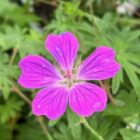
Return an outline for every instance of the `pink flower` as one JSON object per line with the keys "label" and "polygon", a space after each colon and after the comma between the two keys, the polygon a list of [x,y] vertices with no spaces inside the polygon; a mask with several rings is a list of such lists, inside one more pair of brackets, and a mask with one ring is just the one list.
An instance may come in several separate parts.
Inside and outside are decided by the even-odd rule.
{"label": "pink flower", "polygon": [[[107,102],[107,96],[104,90],[98,86],[87,81],[90,80],[102,80],[110,78],[114,76],[119,71],[120,66],[115,60],[115,51],[111,48],[105,46],[101,46],[96,49],[91,55],[86,58],[78,68],[74,68],[74,63],[77,55],[78,47],[78,42],[74,35],[70,32],[66,32],[59,35],[49,34],[46,40],[46,48],[55,59],[60,66],[63,72],[61,72],[47,60],[40,56],[34,55],[27,55],[19,62],[19,66],[22,72],[17,82],[23,87],[28,88],[44,88],[38,92],[34,99],[32,103],[32,110],[33,114],[38,115],[44,115],[52,120],[56,119],[64,114],[68,103],[70,107],[74,112],[80,116],[84,116],[86,117],[90,116],[95,112],[99,112],[104,110],[106,106]],[[76,70],[76,73],[73,72]]]}

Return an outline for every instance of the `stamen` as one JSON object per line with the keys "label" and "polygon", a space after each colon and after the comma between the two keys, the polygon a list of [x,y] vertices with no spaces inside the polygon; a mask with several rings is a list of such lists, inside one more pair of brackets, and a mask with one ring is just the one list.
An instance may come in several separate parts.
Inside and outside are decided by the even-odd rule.
{"label": "stamen", "polygon": [[80,82],[84,80],[81,80],[77,79],[76,74],[75,74],[70,70],[64,72],[63,70],[62,74],[64,75],[64,79],[59,83],[65,85],[66,87],[70,89],[74,84]]}
{"label": "stamen", "polygon": [[72,72],[68,70],[67,72],[66,70],[66,78],[70,78],[68,79],[72,78]]}

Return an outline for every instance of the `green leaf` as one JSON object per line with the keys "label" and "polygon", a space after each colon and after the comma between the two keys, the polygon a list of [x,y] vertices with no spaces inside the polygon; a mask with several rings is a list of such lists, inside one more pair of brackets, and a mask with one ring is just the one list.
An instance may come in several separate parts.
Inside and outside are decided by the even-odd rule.
{"label": "green leaf", "polygon": [[140,111],[139,113],[137,112],[132,115],[125,118],[124,121],[129,124],[135,124],[139,126],[140,126]]}
{"label": "green leaf", "polygon": [[60,120],[60,118],[57,119],[52,121],[50,120],[48,124],[50,127],[55,127],[53,126],[57,125]]}
{"label": "green leaf", "polygon": [[46,137],[44,133],[39,124],[35,119],[31,118],[29,119],[28,117],[28,121],[24,123],[18,124],[17,125],[17,129],[18,133],[15,138],[15,140],[46,140]]}
{"label": "green leaf", "polygon": [[68,128],[68,126],[62,122],[61,121],[61,125],[60,123],[58,127],[59,127],[59,132],[54,133],[54,136],[56,140],[76,140],[71,133],[70,128]]}
{"label": "green leaf", "polygon": [[123,74],[122,67],[120,70],[112,80],[112,90],[113,94],[116,94],[119,89],[121,84],[123,81]]}
{"label": "green leaf", "polygon": [[19,112],[21,109],[23,105],[23,102],[19,100],[17,100],[17,98],[13,96],[14,97],[9,98],[4,104],[0,104],[0,120],[2,123],[6,123],[10,118],[16,118],[17,117]]}
{"label": "green leaf", "polygon": [[99,120],[102,121],[98,123],[100,123],[99,129],[98,127],[98,132],[103,135],[103,137],[107,140],[114,140],[118,133],[121,126],[120,124],[120,120],[112,117],[110,117],[106,118],[108,117],[104,118],[104,120]]}
{"label": "green leaf", "polygon": [[0,125],[0,139],[3,140],[11,140],[12,138],[12,130],[11,132],[7,125],[1,124]]}
{"label": "green leaf", "polygon": [[122,66],[123,66],[126,73],[131,83],[135,90],[138,97],[140,98],[140,87],[139,84],[140,86],[140,81],[138,77],[135,72],[135,70],[131,65],[129,62],[123,61],[122,62]]}
{"label": "green leaf", "polygon": [[17,67],[18,66],[12,65],[10,67],[8,60],[8,56],[5,54],[0,53],[0,61],[1,59],[0,64],[0,90],[2,90],[2,92],[6,100],[8,97],[10,92],[9,91],[11,87],[12,82],[11,79],[12,78],[16,79],[18,74]]}
{"label": "green leaf", "polygon": [[77,124],[80,120],[79,116],[78,116],[69,109],[67,110],[68,124],[68,125],[72,133],[72,134],[76,140],[79,140],[80,139],[81,131],[81,125],[77,125]]}
{"label": "green leaf", "polygon": [[9,26],[5,26],[4,31],[2,32],[0,32],[0,46],[1,46],[3,50],[7,50],[13,48],[19,48],[22,43],[24,42],[26,29],[25,28],[21,28],[21,27],[17,25],[13,27]]}
{"label": "green leaf", "polygon": [[134,91],[133,91],[129,93],[124,90],[122,90],[117,94],[116,99],[117,100],[121,102],[122,103],[118,106],[113,106],[109,104],[107,107],[104,112],[104,115],[114,116],[125,119],[125,118],[130,117],[134,115],[138,115],[140,111],[139,104],[140,106],[138,99],[137,101],[137,97],[135,93],[134,95]]}
{"label": "green leaf", "polygon": [[122,134],[123,140],[139,140],[140,138],[140,133],[130,129],[121,129],[120,132],[121,136]]}
{"label": "green leaf", "polygon": [[25,8],[23,4],[21,8],[21,6],[17,6],[19,5],[15,3],[17,2],[12,2],[8,0],[3,0],[5,1],[0,0],[0,6],[1,4],[0,12],[0,16],[4,18],[5,18],[6,21],[11,21],[16,23],[17,24],[24,25],[31,22],[36,21],[40,20],[39,19],[38,17],[27,9],[25,5]]}

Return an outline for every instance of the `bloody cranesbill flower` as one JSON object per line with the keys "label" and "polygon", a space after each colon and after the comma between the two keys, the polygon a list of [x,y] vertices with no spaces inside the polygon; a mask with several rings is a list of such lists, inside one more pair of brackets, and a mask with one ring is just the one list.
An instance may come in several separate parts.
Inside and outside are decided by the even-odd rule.
{"label": "bloody cranesbill flower", "polygon": [[[90,80],[104,80],[113,77],[119,70],[120,66],[115,60],[115,51],[111,48],[105,46],[101,46],[97,48],[94,52],[83,61],[78,68],[74,68],[74,63],[77,55],[78,47],[78,42],[74,35],[70,32],[66,32],[59,35],[52,34],[48,35],[45,44],[46,48],[49,52],[56,60],[60,67],[61,71],[54,66],[47,60],[40,56],[36,55],[27,55],[20,61],[19,66],[22,72],[18,80],[18,82],[22,87],[34,89],[39,88],[44,88],[38,92],[35,97],[32,103],[32,113],[38,116],[43,115],[47,116],[49,119],[53,120],[63,115],[65,111],[68,103],[73,111],[80,116],[84,116],[86,117],[90,116],[95,112],[99,112],[104,110],[106,106],[107,102],[107,96],[104,90],[98,86],[87,81]],[[73,72],[76,70],[76,73]]]}

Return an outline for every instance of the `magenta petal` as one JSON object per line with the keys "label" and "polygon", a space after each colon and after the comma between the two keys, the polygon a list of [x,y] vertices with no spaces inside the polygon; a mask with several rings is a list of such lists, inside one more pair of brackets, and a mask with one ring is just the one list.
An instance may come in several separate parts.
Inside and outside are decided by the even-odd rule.
{"label": "magenta petal", "polygon": [[56,60],[63,70],[70,70],[68,71],[72,70],[73,64],[74,64],[74,60],[76,59],[78,48],[78,42],[76,38],[73,34],[69,32],[66,32],[59,35],[56,35],[52,34],[48,35],[47,39],[46,40],[46,47],[51,54]]}
{"label": "magenta petal", "polygon": [[98,47],[88,58],[87,56],[86,60],[79,66],[77,76],[80,78],[78,79],[87,80],[102,80],[110,78],[114,76],[119,71],[120,67],[120,66],[115,60],[115,51],[111,48],[103,46],[100,47]]}
{"label": "magenta petal", "polygon": [[47,117],[52,120],[56,119],[64,114],[65,111],[67,106],[68,98],[68,92],[66,88],[64,87],[52,87],[44,89],[37,93],[32,103],[32,110],[33,114],[37,115],[37,116],[41,115],[45,115]]}
{"label": "magenta petal", "polygon": [[45,59],[39,56],[33,55],[27,55],[29,56],[25,56],[19,63],[19,66],[22,72],[18,80],[18,83],[22,86],[26,88],[41,88],[57,82],[57,81],[61,79],[61,77],[57,70],[56,70],[54,66]]}
{"label": "magenta petal", "polygon": [[70,108],[76,113],[80,116],[86,116],[84,117],[90,116],[95,112],[103,111],[105,109],[107,102],[107,96],[104,90],[98,86],[95,85],[90,83],[82,82],[80,83],[78,83],[72,87],[71,91],[70,92],[69,100]]}

